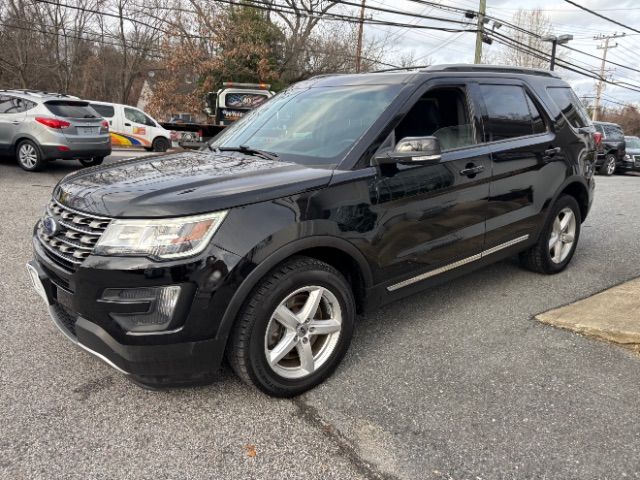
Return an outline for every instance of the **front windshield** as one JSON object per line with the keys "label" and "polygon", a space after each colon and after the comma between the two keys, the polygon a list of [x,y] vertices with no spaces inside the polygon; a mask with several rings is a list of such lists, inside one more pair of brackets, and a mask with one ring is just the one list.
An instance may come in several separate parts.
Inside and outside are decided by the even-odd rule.
{"label": "front windshield", "polygon": [[640,138],[636,137],[625,137],[626,143],[626,148],[635,149],[640,149]]}
{"label": "front windshield", "polygon": [[253,110],[213,140],[210,145],[210,149],[223,148],[236,148],[244,146],[277,154],[280,159],[308,165],[330,165],[339,163],[343,156],[379,117],[396,96],[400,88],[396,85],[363,85],[358,86],[301,88],[293,87],[282,92],[260,107]]}

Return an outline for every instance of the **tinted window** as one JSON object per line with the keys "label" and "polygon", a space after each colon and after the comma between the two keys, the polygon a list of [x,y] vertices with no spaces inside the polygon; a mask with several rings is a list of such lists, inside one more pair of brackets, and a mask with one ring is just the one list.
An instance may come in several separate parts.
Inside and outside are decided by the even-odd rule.
{"label": "tinted window", "polygon": [[548,87],[547,90],[551,98],[558,108],[559,108],[569,124],[576,128],[584,127],[590,125],[589,117],[584,107],[570,87]]}
{"label": "tinted window", "polygon": [[98,113],[90,106],[88,102],[61,100],[57,100],[55,101],[50,101],[45,103],[45,105],[50,112],[57,116],[71,118],[94,118],[99,117]]}
{"label": "tinted window", "polygon": [[606,138],[611,139],[619,139],[621,140],[624,136],[622,131],[621,128],[615,125],[610,125],[604,124],[603,127],[604,133]]}
{"label": "tinted window", "polygon": [[151,126],[156,126],[154,121],[149,118],[145,114],[138,110],[130,108],[125,108],[125,117],[129,120],[136,123]]}
{"label": "tinted window", "polygon": [[109,118],[114,116],[115,112],[114,107],[109,105],[95,104],[91,104],[91,106],[100,116]]}
{"label": "tinted window", "polygon": [[17,97],[15,97],[4,95],[0,97],[0,113],[11,114],[20,113],[32,108],[37,104]]}
{"label": "tinted window", "polygon": [[532,119],[533,127],[533,133],[535,134],[542,133],[546,132],[546,126],[542,115],[540,111],[537,106],[527,93],[526,98],[528,104]]}
{"label": "tinted window", "polygon": [[485,124],[485,133],[488,141],[494,141],[522,136],[532,135],[533,131],[531,115],[524,90],[521,86],[503,85],[480,85],[487,111],[487,116]]}
{"label": "tinted window", "polygon": [[442,151],[466,147],[476,143],[476,139],[466,96],[464,90],[460,88],[449,88],[445,87],[428,91],[412,107],[394,131],[395,138],[388,139],[381,148],[379,152],[395,148],[395,143],[407,137],[418,137],[433,136],[438,137]]}

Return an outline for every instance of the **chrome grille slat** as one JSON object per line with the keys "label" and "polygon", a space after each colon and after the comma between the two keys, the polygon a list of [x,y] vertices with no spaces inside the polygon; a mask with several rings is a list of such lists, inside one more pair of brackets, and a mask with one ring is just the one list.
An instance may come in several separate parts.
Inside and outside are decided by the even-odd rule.
{"label": "chrome grille slat", "polygon": [[68,240],[65,236],[57,236],[56,239],[57,240],[62,243],[70,247],[89,251],[90,253],[93,249],[93,246],[91,246],[81,245]]}
{"label": "chrome grille slat", "polygon": [[84,261],[92,252],[99,239],[109,224],[110,219],[81,212],[64,206],[54,200],[47,205],[46,215],[55,219],[59,230],[50,236],[45,235],[42,222],[38,223],[37,234],[39,240],[52,260],[68,269],[74,269]]}

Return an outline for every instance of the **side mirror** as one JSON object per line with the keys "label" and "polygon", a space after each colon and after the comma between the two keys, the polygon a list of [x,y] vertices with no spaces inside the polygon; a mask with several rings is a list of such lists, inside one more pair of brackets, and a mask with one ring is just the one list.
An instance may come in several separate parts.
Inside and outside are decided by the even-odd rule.
{"label": "side mirror", "polygon": [[404,164],[434,164],[440,162],[441,158],[441,147],[438,137],[429,136],[427,137],[406,137],[400,140],[397,144],[394,151],[383,154],[374,158],[374,164],[378,165],[399,163]]}

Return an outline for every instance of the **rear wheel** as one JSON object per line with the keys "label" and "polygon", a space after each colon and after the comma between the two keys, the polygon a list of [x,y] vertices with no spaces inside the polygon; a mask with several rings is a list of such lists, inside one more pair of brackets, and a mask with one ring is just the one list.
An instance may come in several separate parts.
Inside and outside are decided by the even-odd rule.
{"label": "rear wheel", "polygon": [[104,161],[104,157],[92,157],[94,158],[86,159],[80,159],[79,161],[83,167],[88,167],[101,165]]}
{"label": "rear wheel", "polygon": [[519,255],[521,263],[527,269],[541,273],[554,274],[563,270],[571,261],[579,239],[581,223],[581,216],[579,206],[575,198],[568,195],[562,195],[554,205],[541,234],[537,244]]}
{"label": "rear wheel", "polygon": [[599,170],[599,173],[608,176],[610,176],[614,174],[616,170],[616,158],[614,154],[607,154],[603,163]]}
{"label": "rear wheel", "polygon": [[351,289],[343,276],[333,267],[316,259],[305,257],[295,257],[277,267],[262,280],[250,295],[234,326],[227,352],[227,357],[233,369],[244,382],[254,385],[266,393],[278,397],[292,397],[312,388],[331,375],[347,351],[353,331],[355,316],[355,302]]}
{"label": "rear wheel", "polygon": [[16,159],[21,168],[27,171],[38,171],[43,169],[46,162],[43,159],[39,148],[33,141],[27,140],[23,140],[16,146]]}
{"label": "rear wheel", "polygon": [[166,152],[170,147],[170,143],[166,138],[162,137],[158,137],[153,141],[152,146],[152,150],[155,152]]}

